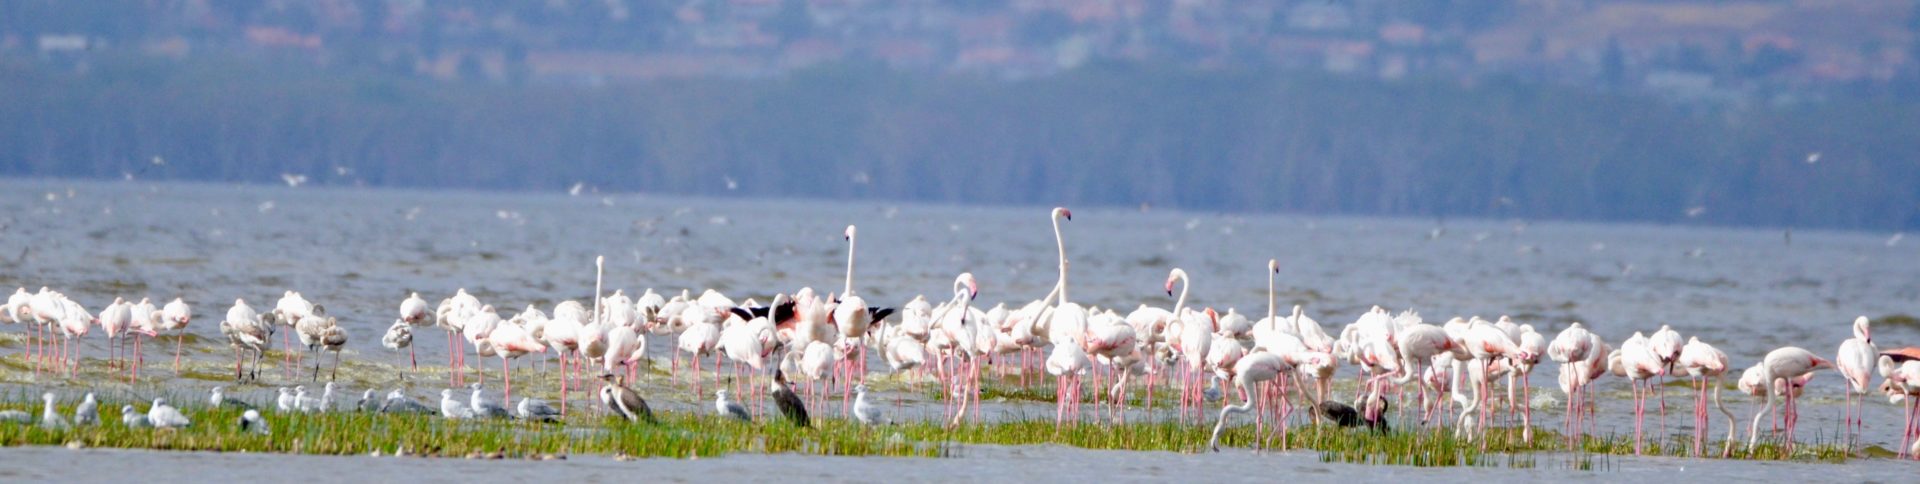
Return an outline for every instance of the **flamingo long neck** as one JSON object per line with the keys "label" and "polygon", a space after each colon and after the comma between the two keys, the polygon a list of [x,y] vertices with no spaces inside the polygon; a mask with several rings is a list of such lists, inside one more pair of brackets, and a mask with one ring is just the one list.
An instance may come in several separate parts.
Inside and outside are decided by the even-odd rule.
{"label": "flamingo long neck", "polygon": [[1182,318],[1181,312],[1184,307],[1185,300],[1187,299],[1188,291],[1190,284],[1188,277],[1184,271],[1176,269],[1174,277],[1179,279],[1182,288],[1173,311],[1175,318]]}
{"label": "flamingo long neck", "polygon": [[857,233],[850,231],[848,235],[849,249],[845,285],[841,297],[843,300],[854,295],[852,282],[853,278],[855,261],[855,249],[857,245]]}
{"label": "flamingo long neck", "polygon": [[1056,288],[1059,298],[1059,304],[1063,305],[1068,302],[1066,287],[1068,279],[1067,273],[1068,269],[1068,263],[1064,249],[1064,240],[1060,225],[1060,218],[1057,213],[1052,218],[1052,223],[1058,251],[1058,256],[1060,277],[1057,282]]}
{"label": "flamingo long neck", "polygon": [[604,269],[604,256],[596,256],[596,283],[592,321],[596,324],[601,321],[601,315],[600,311],[602,286]]}

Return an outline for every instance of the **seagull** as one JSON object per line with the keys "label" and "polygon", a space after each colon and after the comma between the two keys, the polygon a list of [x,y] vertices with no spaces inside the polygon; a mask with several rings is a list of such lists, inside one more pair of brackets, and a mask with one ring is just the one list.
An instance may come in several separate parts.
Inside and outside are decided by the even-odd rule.
{"label": "seagull", "polygon": [[853,407],[854,413],[859,422],[868,425],[880,425],[886,423],[880,408],[871,404],[867,399],[869,388],[862,384],[855,387],[856,400]]}
{"label": "seagull", "polygon": [[191,422],[186,416],[177,409],[166,404],[165,398],[156,398],[147,413],[147,420],[154,426],[158,428],[176,428],[189,426]]}
{"label": "seagull", "polygon": [[798,427],[810,427],[810,420],[803,402],[788,386],[783,372],[776,366],[774,376],[770,385],[770,396],[774,399],[776,406],[782,415]]}
{"label": "seagull", "polygon": [[49,429],[65,429],[70,425],[56,410],[55,404],[56,398],[52,392],[43,393],[42,398],[45,403],[40,426]]}
{"label": "seagull", "polygon": [[599,395],[602,403],[611,412],[629,421],[645,421],[652,424],[656,421],[646,402],[634,391],[615,382],[615,374],[608,373],[601,376],[607,383],[601,389]]}
{"label": "seagull", "polygon": [[122,412],[122,423],[129,428],[145,428],[152,427],[147,416],[136,412],[133,406],[129,405],[123,405]]}
{"label": "seagull", "polygon": [[408,397],[398,388],[389,393],[380,408],[381,413],[398,413],[431,414],[438,413],[436,410]]}
{"label": "seagull", "polygon": [[247,409],[237,422],[242,433],[251,432],[266,435],[270,434],[268,424],[256,409]]}
{"label": "seagull", "polygon": [[752,419],[745,408],[740,404],[729,399],[727,390],[718,390],[716,393],[715,408],[717,412],[724,416],[728,416],[751,424]]}
{"label": "seagull", "polygon": [[334,382],[328,382],[324,387],[321,397],[315,403],[312,411],[322,413],[327,412],[332,410],[332,399],[335,385]]}
{"label": "seagull", "polygon": [[83,402],[76,408],[73,423],[78,426],[87,426],[97,424],[99,419],[97,409],[98,403],[93,393],[87,393],[84,398]]}
{"label": "seagull", "polygon": [[454,399],[453,394],[454,390],[445,388],[442,392],[442,399],[440,405],[440,412],[443,417],[450,419],[469,419],[474,418],[473,412],[469,407]]}
{"label": "seagull", "polygon": [[378,412],[381,408],[381,401],[375,398],[373,389],[366,389],[360,398],[356,402],[354,407],[357,411],[372,412]]}
{"label": "seagull", "polygon": [[481,383],[476,382],[469,385],[473,392],[469,404],[470,408],[476,416],[480,417],[495,418],[508,418],[510,415],[507,409],[498,404],[485,399],[483,392]]}
{"label": "seagull", "polygon": [[313,398],[309,397],[303,385],[297,385],[293,390],[293,407],[296,412],[309,413],[314,411],[314,403]]}
{"label": "seagull", "polygon": [[210,405],[216,408],[225,406],[229,406],[246,409],[254,409],[253,405],[237,399],[228,398],[225,394],[225,390],[224,386],[216,386],[212,388],[209,400]]}
{"label": "seagull", "polygon": [[547,402],[542,400],[523,397],[516,408],[518,418],[525,420],[553,422],[558,421],[561,414]]}

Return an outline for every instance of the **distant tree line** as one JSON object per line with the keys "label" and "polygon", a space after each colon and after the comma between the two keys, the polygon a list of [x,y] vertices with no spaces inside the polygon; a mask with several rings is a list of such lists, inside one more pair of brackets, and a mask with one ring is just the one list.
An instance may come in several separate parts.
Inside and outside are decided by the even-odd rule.
{"label": "distant tree line", "polygon": [[1140,205],[1209,210],[1377,214],[1436,217],[1514,217],[1890,229],[1920,227],[1920,104],[1886,99],[1836,99],[1786,106],[1700,107],[1630,94],[1484,80],[1372,81],[1247,71],[1198,72],[1131,65],[1096,65],[1053,77],[1022,81],[893,73],[875,65],[841,64],[763,80],[670,80],[592,87],[441,82],[366,72],[272,64],[127,58],[97,61],[77,74],[24,59],[0,62],[0,176],[177,179],[272,184],[284,173],[307,174],[315,183],[558,191],[580,182],[599,190],[684,194],[913,200],[968,203]]}

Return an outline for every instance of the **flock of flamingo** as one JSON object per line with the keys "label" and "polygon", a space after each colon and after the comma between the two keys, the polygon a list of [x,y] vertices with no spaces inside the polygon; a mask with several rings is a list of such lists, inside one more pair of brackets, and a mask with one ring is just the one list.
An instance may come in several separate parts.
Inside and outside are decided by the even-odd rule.
{"label": "flock of flamingo", "polygon": [[[1213,427],[1212,444],[1234,415],[1252,413],[1257,435],[1285,434],[1297,406],[1344,425],[1383,425],[1391,401],[1422,425],[1452,426],[1455,435],[1472,441],[1496,418],[1519,418],[1525,440],[1532,440],[1530,372],[1546,358],[1560,365],[1558,383],[1567,404],[1562,430],[1570,446],[1595,427],[1594,383],[1609,375],[1626,378],[1632,387],[1636,453],[1641,448],[1648,405],[1657,405],[1664,429],[1666,378],[1686,378],[1693,384],[1693,455],[1709,454],[1710,402],[1726,420],[1725,456],[1733,452],[1738,424],[1718,397],[1731,360],[1710,344],[1664,325],[1647,335],[1637,331],[1616,347],[1576,322],[1551,338],[1509,318],[1455,317],[1435,326],[1411,311],[1393,314],[1376,306],[1332,336],[1296,304],[1288,315],[1278,315],[1273,285],[1280,266],[1269,260],[1267,315],[1262,319],[1186,305],[1190,277],[1174,267],[1165,282],[1172,309],[1141,305],[1129,313],[1072,303],[1068,297],[1068,258],[1060,223],[1072,217],[1066,208],[1054,208],[1050,217],[1058,249],[1059,277],[1048,295],[1016,307],[976,305],[980,288],[971,272],[955,277],[950,299],[936,304],[919,296],[895,309],[871,305],[859,296],[854,283],[856,228],[847,227],[847,275],[841,292],[822,295],[809,288],[774,296],[764,305],[751,299],[737,302],[714,290],[666,297],[649,289],[635,298],[619,290],[603,297],[599,260],[592,302],[562,301],[547,312],[531,305],[507,318],[462,288],[434,306],[415,292],[400,302],[398,316],[381,340],[384,347],[411,353],[414,332],[433,325],[447,334],[451,386],[467,384],[467,354],[499,358],[506,401],[512,402],[512,360],[549,351],[558,359],[559,410],[550,412],[542,400],[523,399],[518,412],[494,412],[475,382],[471,411],[462,411],[446,389],[441,413],[450,417],[512,413],[531,415],[564,414],[573,393],[593,393],[578,383],[591,366],[606,383],[595,396],[612,413],[634,420],[652,420],[643,398],[622,382],[638,381],[650,337],[674,337],[670,381],[702,393],[701,362],[712,357],[715,383],[745,397],[748,404],[730,400],[726,389],[714,392],[716,414],[750,420],[769,395],[795,423],[805,422],[805,399],[819,407],[838,384],[843,415],[876,424],[881,414],[865,399],[870,349],[904,382],[933,381],[946,397],[945,423],[956,425],[970,414],[979,420],[983,373],[1021,382],[1043,370],[1055,378],[1055,424],[1080,420],[1088,376],[1096,383],[1091,399],[1110,420],[1126,419],[1131,389],[1145,389],[1143,403],[1151,413],[1156,387],[1179,391],[1173,419],[1201,422],[1214,385],[1238,393],[1223,403]],[[1751,452],[1780,399],[1775,431],[1790,450],[1798,414],[1797,399],[1817,370],[1836,369],[1845,383],[1847,435],[1859,433],[1861,405],[1875,390],[1906,410],[1900,455],[1919,455],[1920,348],[1876,349],[1868,319],[1860,317],[1832,360],[1793,345],[1770,351],[1738,375],[1737,389],[1764,402],[1747,426],[1747,448]],[[141,336],[183,331],[192,319],[190,306],[178,297],[161,307],[117,298],[96,316],[57,291],[19,289],[0,308],[0,321],[30,326],[26,354],[36,372],[78,369],[73,343],[98,326],[110,341],[109,366],[139,377]],[[260,361],[281,329],[291,329],[308,353],[335,352],[335,369],[348,335],[322,307],[289,290],[266,313],[236,299],[218,326],[235,353],[235,380],[258,380]],[[1359,372],[1351,405],[1335,402],[1331,384],[1342,365]],[[283,387],[280,409],[304,410],[304,387],[295,398]],[[384,405],[368,405],[374,391],[368,390],[359,408],[391,410],[397,389]],[[804,380],[806,398],[795,397],[787,377]],[[304,355],[287,350],[289,373]],[[174,369],[179,370],[181,342],[176,341]]]}

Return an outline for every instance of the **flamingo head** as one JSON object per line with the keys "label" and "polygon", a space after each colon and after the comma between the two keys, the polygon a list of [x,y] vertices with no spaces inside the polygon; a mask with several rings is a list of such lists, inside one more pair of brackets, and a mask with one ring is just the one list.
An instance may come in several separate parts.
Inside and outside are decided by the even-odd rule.
{"label": "flamingo head", "polygon": [[956,290],[963,285],[967,288],[968,299],[976,299],[978,295],[978,287],[976,279],[970,272],[960,274],[957,278],[955,284]]}
{"label": "flamingo head", "polygon": [[856,229],[854,225],[850,225],[845,229],[844,236],[845,240],[851,240],[855,238],[856,234]]}
{"label": "flamingo head", "polygon": [[1052,217],[1063,218],[1070,221],[1072,217],[1071,211],[1064,207],[1055,207],[1052,212]]}
{"label": "flamingo head", "polygon": [[1870,324],[1870,320],[1864,316],[1858,316],[1853,325],[1856,336],[1864,340],[1868,343],[1871,343]]}
{"label": "flamingo head", "polygon": [[1279,271],[1279,267],[1277,259],[1270,259],[1268,266],[1271,273],[1277,274]]}
{"label": "flamingo head", "polygon": [[1833,369],[1835,366],[1832,361],[1813,356],[1810,360],[1809,370],[1828,369]]}

